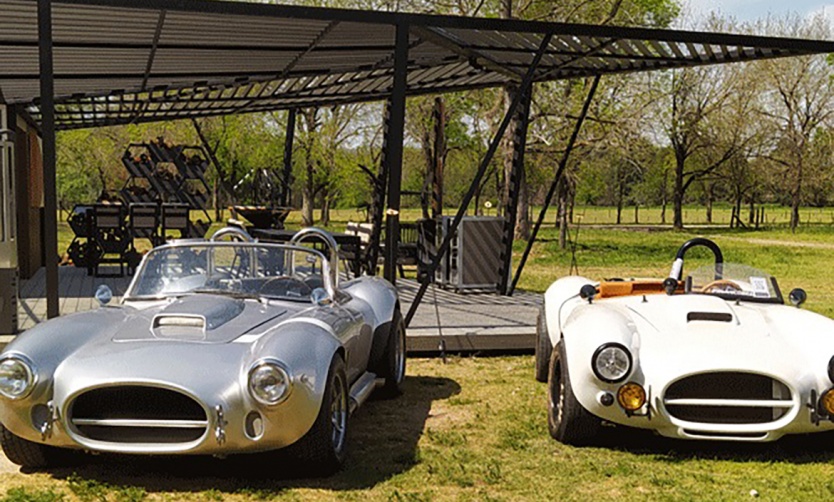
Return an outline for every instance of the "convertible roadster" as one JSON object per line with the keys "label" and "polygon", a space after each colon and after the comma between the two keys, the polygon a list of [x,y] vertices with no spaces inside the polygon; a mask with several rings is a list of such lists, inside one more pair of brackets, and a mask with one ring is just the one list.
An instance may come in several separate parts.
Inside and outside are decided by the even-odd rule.
{"label": "convertible roadster", "polygon": [[[105,287],[96,294],[103,306],[93,311],[69,315],[41,324],[21,335],[0,354],[0,442],[8,459],[23,466],[39,467],[62,461],[70,450],[132,454],[204,454],[222,456],[238,453],[285,449],[324,475],[339,468],[344,460],[350,413],[364,402],[376,388],[388,395],[398,395],[405,372],[405,331],[396,290],[383,279],[368,276],[340,282],[336,244],[330,234],[315,228],[302,229],[287,245],[256,242],[240,229],[229,227],[219,231],[209,240],[188,240],[159,246],[146,254],[120,305],[108,306],[111,294]],[[301,244],[313,237],[324,253]]]}
{"label": "convertible roadster", "polygon": [[[547,289],[539,319],[536,355],[536,378],[548,382],[548,419],[551,436],[566,444],[581,445],[593,441],[603,423],[653,430],[663,436],[688,439],[740,441],[773,441],[785,435],[834,430],[834,321],[799,308],[807,296],[802,289],[793,290],[788,297],[793,306],[785,305],[775,277],[750,267],[725,263],[719,247],[709,239],[697,238],[686,242],[678,251],[669,277],[662,280],[606,280],[598,283],[576,275],[559,279]],[[714,254],[714,263],[683,275],[686,251],[697,246],[705,246]]]}

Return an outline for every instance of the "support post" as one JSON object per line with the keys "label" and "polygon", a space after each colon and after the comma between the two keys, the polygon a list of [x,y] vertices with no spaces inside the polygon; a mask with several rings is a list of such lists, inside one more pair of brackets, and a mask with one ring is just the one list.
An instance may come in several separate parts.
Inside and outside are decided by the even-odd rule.
{"label": "support post", "polygon": [[503,231],[500,277],[498,287],[498,293],[504,295],[508,294],[511,277],[511,266],[512,250],[514,241],[521,181],[524,176],[524,155],[526,147],[526,141],[532,92],[532,88],[522,95],[522,100],[515,114],[515,128],[512,132],[513,157],[510,177],[505,181],[509,188],[509,196],[503,213],[505,218]]}
{"label": "support post", "polygon": [[[377,265],[379,256],[385,203],[388,174],[388,163],[385,159],[388,155],[388,135],[384,134],[379,168],[379,172],[375,175],[369,170],[373,187],[372,202],[369,212],[369,217],[372,228],[366,256],[366,265],[367,273],[371,275],[377,275]],[[387,131],[389,127],[389,121],[391,104],[389,100],[385,105],[383,120],[383,130]]]}
{"label": "support post", "polygon": [[47,319],[59,316],[59,291],[57,241],[57,202],[56,179],[56,150],[54,90],[53,49],[51,7],[51,0],[38,0],[38,18],[40,85],[40,105],[42,121],[42,149],[44,196],[44,239],[46,279]]}
{"label": "support post", "polygon": [[291,201],[292,169],[293,149],[297,109],[293,108],[288,111],[286,134],[284,146],[283,165],[282,188],[280,204],[284,207],[288,207]]}
{"label": "support post", "polygon": [[409,325],[443,257],[450,247],[451,241],[488,167],[492,160],[500,142],[504,135],[511,119],[521,102],[521,97],[531,89],[537,68],[551,41],[552,34],[548,33],[544,37],[539,48],[520,85],[520,91],[515,97],[509,107],[479,167],[467,193],[464,197],[458,210],[441,244],[424,277],[405,318],[405,325]]}
{"label": "support post", "polygon": [[601,76],[595,76],[574,129],[562,156],[550,187],[524,252],[520,261],[511,285],[507,294],[511,296],[515,289],[527,260],[550,203],[565,169],[579,132],[583,124],[589,108],[597,89]]}
{"label": "support post", "polygon": [[384,278],[395,285],[396,278],[399,238],[399,218],[402,172],[402,162],[407,74],[409,26],[405,24],[397,24],[393,86],[389,101],[389,112],[385,142],[387,146],[383,161],[387,166],[387,197]]}

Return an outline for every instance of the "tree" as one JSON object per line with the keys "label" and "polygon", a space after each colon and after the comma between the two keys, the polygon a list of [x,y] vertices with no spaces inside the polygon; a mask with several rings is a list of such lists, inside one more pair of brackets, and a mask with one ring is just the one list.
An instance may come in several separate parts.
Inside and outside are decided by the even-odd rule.
{"label": "tree", "polygon": [[[766,106],[761,114],[774,124],[773,148],[765,157],[783,169],[790,191],[791,220],[790,227],[793,232],[799,224],[799,208],[803,199],[803,188],[808,176],[808,158],[814,133],[831,119],[834,112],[834,89],[829,61],[824,56],[806,56],[767,61],[760,64],[761,72],[769,90],[765,94]],[[793,37],[831,39],[831,28],[824,15],[819,15],[808,21],[795,17],[777,21],[770,19],[762,25],[767,33]]]}

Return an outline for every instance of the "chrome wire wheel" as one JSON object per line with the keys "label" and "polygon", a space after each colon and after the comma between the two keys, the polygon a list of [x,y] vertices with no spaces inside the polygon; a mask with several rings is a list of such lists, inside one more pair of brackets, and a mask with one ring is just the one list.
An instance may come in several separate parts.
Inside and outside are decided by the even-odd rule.
{"label": "chrome wire wheel", "polygon": [[332,436],[331,434],[332,448],[337,455],[341,453],[344,447],[345,443],[348,415],[348,399],[345,378],[340,374],[335,374],[333,382],[332,397],[330,411]]}

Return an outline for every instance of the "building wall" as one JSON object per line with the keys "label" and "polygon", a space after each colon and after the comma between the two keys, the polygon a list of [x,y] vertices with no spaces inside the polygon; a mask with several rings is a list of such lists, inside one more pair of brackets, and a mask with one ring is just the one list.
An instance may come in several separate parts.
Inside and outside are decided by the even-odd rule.
{"label": "building wall", "polygon": [[45,263],[45,251],[43,247],[43,169],[41,153],[41,144],[38,131],[18,113],[16,120],[15,148],[16,152],[15,186],[15,194],[17,218],[17,243],[20,278],[30,278]]}

